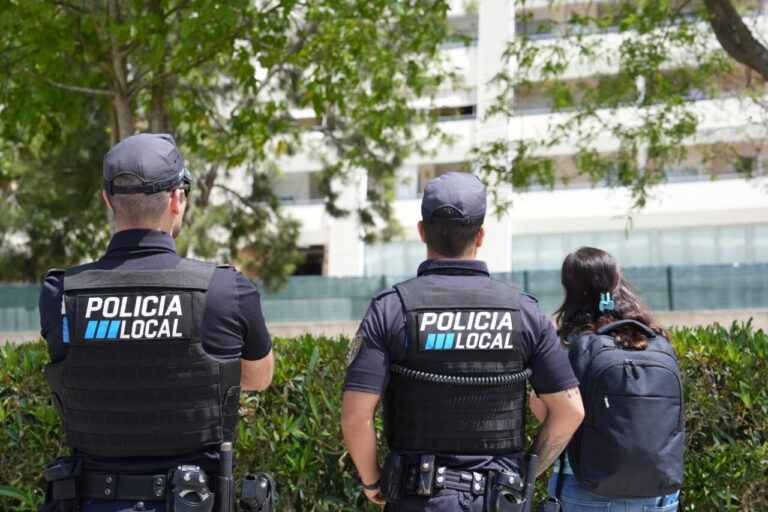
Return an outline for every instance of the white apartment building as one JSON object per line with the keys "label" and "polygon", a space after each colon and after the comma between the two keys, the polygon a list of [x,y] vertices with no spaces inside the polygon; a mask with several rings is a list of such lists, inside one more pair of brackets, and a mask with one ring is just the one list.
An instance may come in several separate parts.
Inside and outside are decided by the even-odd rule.
{"label": "white apartment building", "polygon": [[[683,166],[670,170],[668,182],[653,189],[651,201],[629,221],[630,196],[626,190],[589,185],[578,180],[552,190],[500,191],[513,199],[512,207],[499,217],[489,213],[486,218],[487,237],[479,256],[487,261],[492,272],[557,269],[566,253],[588,244],[613,252],[625,267],[768,262],[768,179],[744,180],[741,175],[744,168],[768,168],[768,135],[763,112],[751,111],[735,96],[697,101],[695,109],[702,122],[690,148],[728,143],[737,149],[737,160],[703,160],[694,148]],[[501,138],[518,139],[542,136],[554,113],[534,94],[524,100],[513,118],[484,116],[496,94],[487,83],[504,65],[501,56],[507,42],[516,36],[520,6],[513,0],[452,1],[450,23],[474,42],[442,49],[447,58],[461,70],[466,88],[440,93],[437,105],[455,109],[459,114],[440,122],[442,130],[456,137],[453,145],[441,148],[435,156],[411,158],[402,169],[395,207],[398,219],[405,228],[405,239],[374,245],[365,245],[355,218],[330,218],[317,189],[316,173],[322,165],[307,154],[292,158],[283,168],[285,174],[276,187],[290,215],[303,223],[300,246],[309,254],[307,272],[335,276],[411,275],[426,255],[415,228],[420,216],[420,195],[427,180],[446,171],[465,169],[473,146]],[[529,0],[525,7],[533,16],[532,24],[540,20],[555,21],[553,31],[538,36],[536,44],[547,44],[557,36],[557,22],[565,20],[570,10],[597,8],[601,2],[570,0],[563,9],[551,10],[547,0]],[[344,185],[340,205],[352,209],[366,199],[367,181],[362,169],[354,183]],[[588,81],[591,75],[611,71],[608,63],[594,62],[588,66],[575,64],[567,70],[567,79]],[[597,141],[601,151],[612,151],[618,143],[609,137]],[[564,159],[576,150],[566,144],[550,150]],[[605,39],[605,44],[617,44],[619,34],[608,33],[594,36]],[[759,16],[752,20],[768,28],[767,20]]]}

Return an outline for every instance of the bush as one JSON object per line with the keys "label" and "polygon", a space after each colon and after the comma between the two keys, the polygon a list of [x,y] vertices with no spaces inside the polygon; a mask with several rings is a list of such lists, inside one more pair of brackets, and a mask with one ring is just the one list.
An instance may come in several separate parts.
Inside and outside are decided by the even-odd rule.
{"label": "bush", "polygon": [[[244,393],[241,397],[241,419],[236,450],[239,462],[236,472],[240,478],[248,470],[269,471],[279,483],[278,511],[328,511],[381,510],[374,506],[367,507],[359,489],[357,475],[342,444],[339,425],[340,389],[346,364],[347,340],[306,337],[275,341],[276,365],[273,385],[264,393]],[[768,389],[764,381],[768,370],[768,339],[763,331],[751,332],[751,325],[731,327],[730,332],[717,325],[707,328],[675,331],[673,337],[685,377],[687,409],[687,444],[683,511],[749,511],[768,510],[768,441]],[[42,501],[41,471],[62,449],[58,417],[50,402],[42,371],[47,358],[44,342],[14,347],[8,344],[0,348],[0,419],[5,428],[0,432],[0,510],[34,510]]]}

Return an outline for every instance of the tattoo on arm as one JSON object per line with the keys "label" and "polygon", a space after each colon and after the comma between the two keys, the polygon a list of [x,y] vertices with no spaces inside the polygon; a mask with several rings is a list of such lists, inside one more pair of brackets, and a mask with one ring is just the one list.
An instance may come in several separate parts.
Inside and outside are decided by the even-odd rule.
{"label": "tattoo on arm", "polygon": [[580,395],[578,386],[565,391],[565,394],[566,398],[571,399]]}
{"label": "tattoo on arm", "polygon": [[537,470],[537,476],[543,473],[549,467],[565,448],[570,440],[570,436],[554,436],[551,440],[546,428],[546,422],[540,429],[532,447],[531,451],[539,456],[539,464]]}

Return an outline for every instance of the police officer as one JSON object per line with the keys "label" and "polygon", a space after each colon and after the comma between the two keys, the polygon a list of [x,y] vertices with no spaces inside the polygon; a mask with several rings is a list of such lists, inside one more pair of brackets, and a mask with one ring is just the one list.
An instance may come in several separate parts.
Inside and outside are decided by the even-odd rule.
{"label": "police officer", "polygon": [[[366,497],[377,505],[389,502],[388,511],[470,511],[521,510],[504,504],[520,503],[525,469],[523,457],[526,367],[533,371],[529,381],[547,407],[547,415],[531,449],[541,459],[536,475],[544,471],[564,448],[584,415],[576,380],[550,321],[542,314],[535,299],[502,282],[490,278],[486,264],[475,257],[485,238],[486,188],[475,175],[465,173],[446,173],[430,181],[424,189],[418,232],[427,249],[427,260],[419,266],[418,276],[375,295],[354,339],[343,389],[342,428],[347,447],[358,470]],[[377,460],[377,440],[373,424],[375,407],[384,395],[384,430],[390,452],[382,471]]]}
{"label": "police officer", "polygon": [[[105,155],[103,168],[104,200],[115,213],[116,229],[106,252],[98,261],[66,270],[49,271],[40,298],[41,332],[47,342],[51,361],[45,370],[73,457],[61,457],[43,473],[48,482],[46,510],[91,512],[144,511],[164,512],[187,502],[209,511],[216,488],[220,444],[235,441],[239,390],[263,390],[270,384],[274,365],[270,339],[261,310],[259,292],[248,279],[230,266],[210,264],[177,256],[174,239],[179,233],[193,180],[172,137],[166,134],[141,134],[124,139]],[[186,471],[174,472],[181,465]]]}

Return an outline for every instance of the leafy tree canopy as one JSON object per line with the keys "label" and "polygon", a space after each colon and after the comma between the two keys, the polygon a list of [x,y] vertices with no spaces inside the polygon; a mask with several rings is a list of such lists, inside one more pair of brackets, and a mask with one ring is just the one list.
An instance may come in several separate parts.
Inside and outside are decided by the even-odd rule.
{"label": "leafy tree canopy", "polygon": [[[99,204],[101,158],[111,144],[140,131],[174,133],[197,180],[179,249],[210,258],[222,249],[274,287],[300,261],[295,249],[299,226],[284,213],[272,189],[281,159],[306,150],[308,141],[320,148],[323,164],[321,184],[330,214],[356,214],[369,240],[377,237],[376,223],[391,225],[395,171],[409,154],[420,149],[423,138],[440,136],[429,114],[408,107],[410,98],[431,96],[452,75],[442,71],[438,46],[449,37],[445,22],[447,2],[439,0],[0,0],[0,195],[6,211],[0,223],[3,238],[0,279],[38,279],[46,268],[67,266],[102,252],[109,237],[107,218]],[[338,208],[337,185],[362,168],[378,192],[350,213]],[[299,120],[296,112],[310,112]]]}
{"label": "leafy tree canopy", "polygon": [[[631,191],[634,209],[643,207],[653,186],[666,181],[668,170],[683,161],[695,146],[704,158],[736,156],[727,144],[705,138],[699,132],[706,115],[701,102],[729,97],[739,101],[732,120],[739,124],[741,141],[758,141],[758,146],[766,139],[768,59],[765,36],[766,19],[754,16],[765,10],[765,2],[733,0],[617,0],[609,2],[590,2],[586,9],[568,6],[561,0],[549,1],[550,13],[558,13],[563,22],[540,18],[522,0],[518,4],[518,32],[504,54],[510,70],[497,75],[492,83],[498,88],[498,99],[489,114],[512,117],[523,115],[525,100],[547,107],[552,113],[546,126],[526,124],[532,118],[523,118],[515,125],[524,126],[516,140],[501,140],[476,148],[477,167],[492,184],[511,184],[520,190],[535,184],[551,188],[560,182],[586,176],[593,184],[627,187]],[[709,104],[710,111],[724,108],[715,101]],[[506,204],[497,197],[500,210]],[[751,174],[759,169],[746,169]]]}

